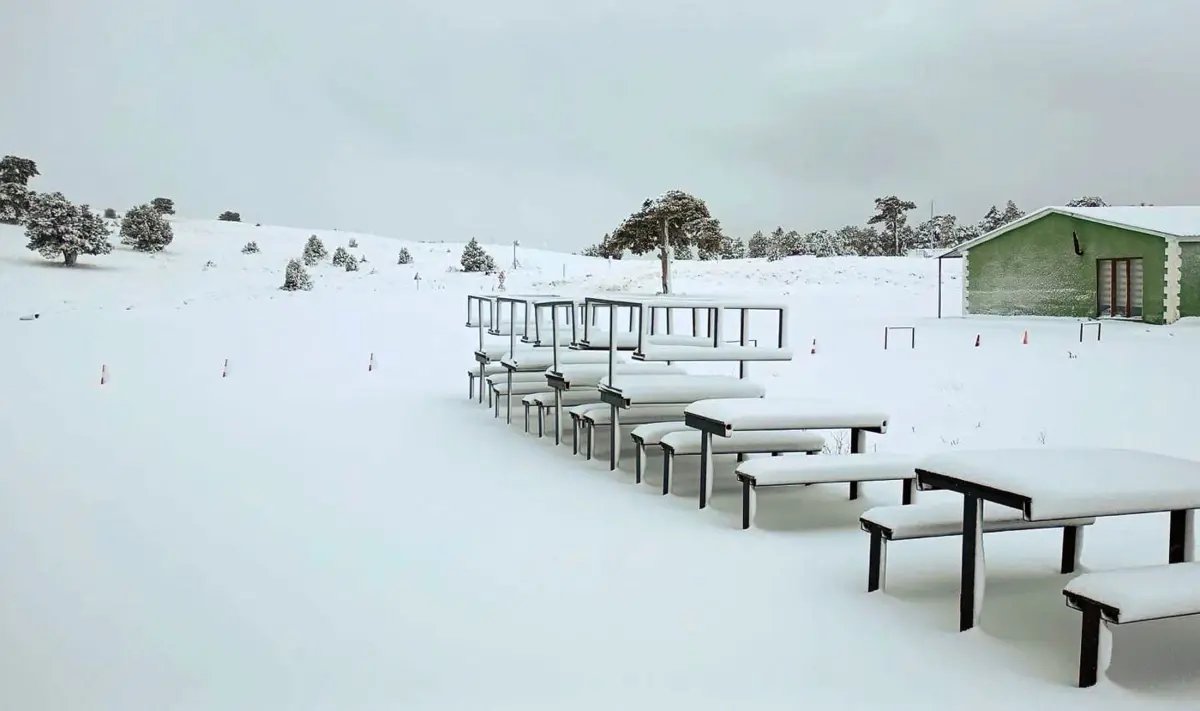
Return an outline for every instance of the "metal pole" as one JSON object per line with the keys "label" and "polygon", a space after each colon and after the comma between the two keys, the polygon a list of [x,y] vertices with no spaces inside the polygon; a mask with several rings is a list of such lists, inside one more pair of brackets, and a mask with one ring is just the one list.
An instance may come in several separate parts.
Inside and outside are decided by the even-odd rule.
{"label": "metal pole", "polygon": [[937,310],[937,318],[942,319],[942,278],[943,258],[937,258],[938,270],[938,278],[937,293],[938,297]]}

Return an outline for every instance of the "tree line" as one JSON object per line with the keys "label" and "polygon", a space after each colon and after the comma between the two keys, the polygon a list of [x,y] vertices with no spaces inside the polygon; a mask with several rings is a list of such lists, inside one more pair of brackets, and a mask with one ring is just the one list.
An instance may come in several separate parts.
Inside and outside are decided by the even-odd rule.
{"label": "tree line", "polygon": [[[746,258],[763,258],[773,261],[792,256],[902,256],[916,251],[948,248],[995,230],[1027,214],[1010,199],[1002,206],[993,205],[977,223],[962,222],[954,214],[936,214],[913,225],[908,219],[918,204],[894,195],[875,198],[873,212],[863,225],[847,225],[835,230],[818,230],[803,233],[778,227],[771,231],[757,231],[745,240],[726,234],[703,200],[682,191],[672,190],[657,198],[645,200],[641,206],[597,243],[582,250],[581,255],[619,259],[627,252],[636,255],[656,252],[661,264],[663,294],[670,291],[670,262],[672,258],[708,260]],[[1083,196],[1065,204],[1071,207],[1100,207],[1108,204],[1098,196]]]}

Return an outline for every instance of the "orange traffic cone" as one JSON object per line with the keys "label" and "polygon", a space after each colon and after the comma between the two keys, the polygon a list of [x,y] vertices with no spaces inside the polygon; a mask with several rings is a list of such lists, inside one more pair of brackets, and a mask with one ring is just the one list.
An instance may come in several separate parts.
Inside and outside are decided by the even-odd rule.
{"label": "orange traffic cone", "polygon": [[976,347],[980,347],[981,343],[981,335],[977,334],[974,345]]}
{"label": "orange traffic cone", "polygon": [[1029,341],[1029,335],[1028,330],[1025,330],[1023,336],[1022,341],[1022,345],[1028,345]]}

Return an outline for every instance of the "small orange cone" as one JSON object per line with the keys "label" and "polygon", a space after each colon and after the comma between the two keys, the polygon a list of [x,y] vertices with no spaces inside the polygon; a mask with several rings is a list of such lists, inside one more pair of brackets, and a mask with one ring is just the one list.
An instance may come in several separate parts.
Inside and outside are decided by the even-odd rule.
{"label": "small orange cone", "polygon": [[974,345],[976,347],[980,347],[981,343],[981,335],[977,334]]}
{"label": "small orange cone", "polygon": [[1022,341],[1022,345],[1028,345],[1029,341],[1029,335],[1028,330],[1025,330],[1023,336]]}
{"label": "small orange cone", "polygon": [[811,349],[810,354],[816,354],[817,350],[817,348],[816,339],[813,339],[812,345]]}

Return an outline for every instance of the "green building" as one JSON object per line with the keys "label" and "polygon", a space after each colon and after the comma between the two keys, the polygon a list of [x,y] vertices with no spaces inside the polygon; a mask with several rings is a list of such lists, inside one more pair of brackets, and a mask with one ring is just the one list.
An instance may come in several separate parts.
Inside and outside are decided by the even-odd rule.
{"label": "green building", "polygon": [[1116,206],[1112,207],[1046,207],[945,252],[939,258],[963,258],[963,313],[975,315],[1037,315],[1044,316],[1122,318],[1159,324],[1173,322],[1182,317],[1200,316],[1200,206]]}

